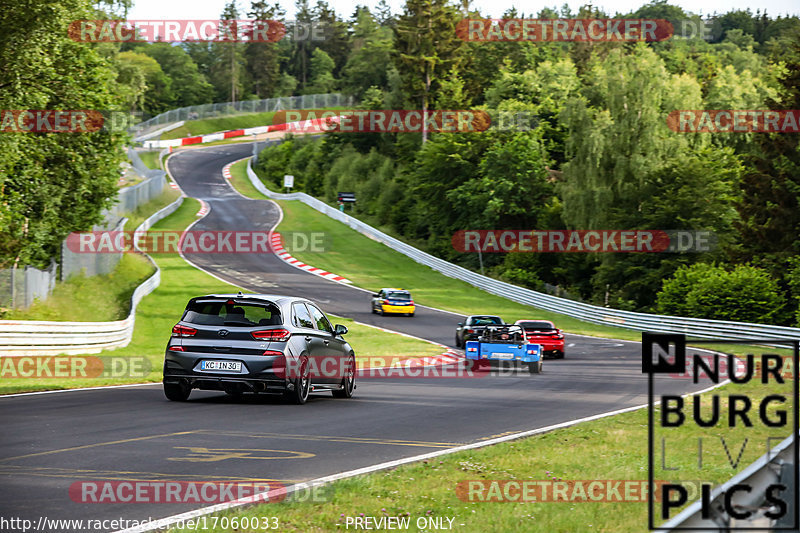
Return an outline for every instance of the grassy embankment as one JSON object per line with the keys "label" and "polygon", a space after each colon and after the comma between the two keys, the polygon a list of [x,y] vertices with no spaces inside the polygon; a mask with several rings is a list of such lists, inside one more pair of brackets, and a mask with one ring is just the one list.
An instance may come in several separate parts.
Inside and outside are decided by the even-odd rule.
{"label": "grassy embankment", "polygon": [[[526,531],[571,532],[579,531],[632,532],[647,528],[647,503],[549,502],[477,502],[461,500],[456,490],[458,483],[470,480],[645,480],[647,476],[647,411],[639,410],[477,450],[460,452],[334,483],[326,493],[332,495],[327,502],[314,504],[313,512],[306,503],[268,504],[216,515],[231,517],[277,516],[284,531],[342,531],[347,516],[410,517],[413,531],[418,517],[454,518],[454,527],[465,531]],[[364,287],[403,286],[413,290],[416,301],[462,313],[476,309],[510,318],[529,316],[550,318],[569,331],[634,340],[640,335],[626,330],[593,325],[505,301],[429,270],[297,202],[280,202],[285,214],[279,230],[328,231],[333,240],[333,251],[322,254],[295,254],[299,259],[345,276]],[[784,393],[790,402],[779,407],[788,411],[792,404],[789,384],[765,386],[756,381],[743,386],[726,385],[715,392],[723,397],[719,424],[702,432],[689,423],[663,434],[668,440],[668,465],[680,469],[669,474],[671,480],[704,480],[719,485],[764,453],[765,437],[790,434],[762,426],[727,428],[727,394],[746,394],[756,406],[767,394]],[[234,167],[232,183],[246,196],[261,197],[245,178],[243,162]],[[697,437],[704,437],[703,469],[697,469]],[[700,400],[704,415],[708,416],[712,393],[704,393]],[[728,453],[735,457],[743,449],[737,466],[733,469]],[[773,418],[778,407],[773,404],[766,411]],[[736,346],[735,352],[745,353],[750,347]],[[719,437],[725,437],[729,451],[720,444]],[[785,355],[786,351],[770,350]]]}
{"label": "grassy embankment", "polygon": [[[137,309],[137,317],[132,341],[127,347],[103,352],[100,356],[142,357],[146,359],[149,372],[121,378],[33,379],[14,378],[7,375],[0,385],[0,393],[6,393],[160,381],[163,351],[172,327],[180,317],[187,301],[193,296],[222,292],[236,292],[239,288],[222,282],[189,265],[177,254],[154,254],[153,258],[161,269],[161,285],[141,302]],[[134,254],[126,254],[117,271],[107,277],[80,278],[65,284],[47,301],[30,309],[26,314],[14,317],[20,319],[98,321],[123,319],[127,315],[130,293],[153,272],[145,258]],[[369,365],[382,358],[403,358],[434,355],[442,352],[439,346],[424,341],[385,332],[341,318],[336,320],[349,328],[347,338],[357,354],[359,365]],[[201,204],[195,200],[187,198],[177,211],[154,226],[152,231],[183,230],[194,221]],[[165,199],[142,207],[137,217],[142,219],[161,208]]]}

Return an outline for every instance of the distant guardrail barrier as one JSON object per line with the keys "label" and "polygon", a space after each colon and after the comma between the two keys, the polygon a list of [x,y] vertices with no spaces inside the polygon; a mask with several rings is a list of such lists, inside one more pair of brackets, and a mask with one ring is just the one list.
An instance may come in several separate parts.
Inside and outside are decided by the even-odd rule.
{"label": "distant guardrail barrier", "polygon": [[[134,329],[136,308],[143,298],[160,285],[160,269],[152,259],[144,254],[155,268],[155,273],[137,287],[131,297],[130,312],[124,320],[100,322],[16,321],[0,320],[0,354],[7,356],[36,356],[65,354],[69,355],[98,353],[105,349],[124,347],[130,342]],[[155,223],[177,210],[183,200],[182,196],[144,221],[135,231],[139,233],[146,231]]]}
{"label": "distant guardrail barrier", "polygon": [[134,137],[138,139],[152,134],[159,126],[178,122],[195,120],[240,114],[257,113],[294,109],[308,109],[347,106],[352,106],[355,98],[337,93],[268,98],[257,100],[243,100],[236,102],[214,103],[183,107],[165,112],[137,124],[130,130]]}
{"label": "distant guardrail barrier", "polygon": [[724,338],[734,340],[779,339],[800,339],[800,328],[660,315],[612,309],[566,299],[542,293],[484,276],[431,255],[384,233],[363,222],[332,207],[318,199],[301,192],[287,194],[274,192],[267,189],[255,173],[250,159],[247,166],[247,174],[254,187],[267,196],[274,199],[297,200],[375,240],[383,243],[398,252],[449,277],[463,281],[488,292],[516,302],[565,315],[592,323],[641,331],[665,333],[679,333],[698,338]]}

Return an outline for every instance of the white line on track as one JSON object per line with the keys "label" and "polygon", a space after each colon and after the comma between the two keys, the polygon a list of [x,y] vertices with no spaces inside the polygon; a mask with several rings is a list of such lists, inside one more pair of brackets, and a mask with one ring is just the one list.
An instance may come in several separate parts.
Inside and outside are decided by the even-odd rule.
{"label": "white line on track", "polygon": [[[381,463],[364,467],[319,478],[287,487],[284,493],[281,489],[280,494],[289,494],[299,489],[325,485],[340,480],[393,468],[410,463],[443,456],[462,451],[480,448],[545,433],[579,424],[645,408],[649,404],[644,404],[636,406],[620,409],[535,429],[525,431],[464,445],[428,453]],[[170,516],[148,523],[116,532],[114,533],[141,533],[166,528],[173,525],[213,513],[253,504],[255,499],[267,500],[270,493],[262,493],[242,500],[223,503],[183,513]],[[726,384],[730,381],[726,380],[721,383],[705,389],[684,395],[704,393]],[[655,406],[661,402],[654,402]]]}

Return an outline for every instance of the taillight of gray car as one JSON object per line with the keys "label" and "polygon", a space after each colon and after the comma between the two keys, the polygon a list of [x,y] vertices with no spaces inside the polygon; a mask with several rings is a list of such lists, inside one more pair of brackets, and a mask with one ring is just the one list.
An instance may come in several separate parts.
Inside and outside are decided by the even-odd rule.
{"label": "taillight of gray car", "polygon": [[219,390],[235,396],[245,393],[281,393],[294,403],[305,403],[310,392],[331,391],[335,397],[350,398],[355,388],[355,354],[343,337],[347,330],[345,326],[333,326],[319,307],[307,299],[283,296],[240,293],[204,296],[191,299],[178,323],[174,326],[165,353],[163,381],[165,395],[169,400],[186,401],[192,389]]}

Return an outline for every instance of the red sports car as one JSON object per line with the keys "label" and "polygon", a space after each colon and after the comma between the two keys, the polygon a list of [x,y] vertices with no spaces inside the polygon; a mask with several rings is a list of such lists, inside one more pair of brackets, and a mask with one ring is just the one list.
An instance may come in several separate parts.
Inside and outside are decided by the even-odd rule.
{"label": "red sports car", "polygon": [[525,336],[528,343],[540,344],[544,355],[560,358],[565,358],[565,345],[564,336],[561,330],[557,329],[552,322],[541,320],[519,320],[514,323],[521,326],[525,331]]}

